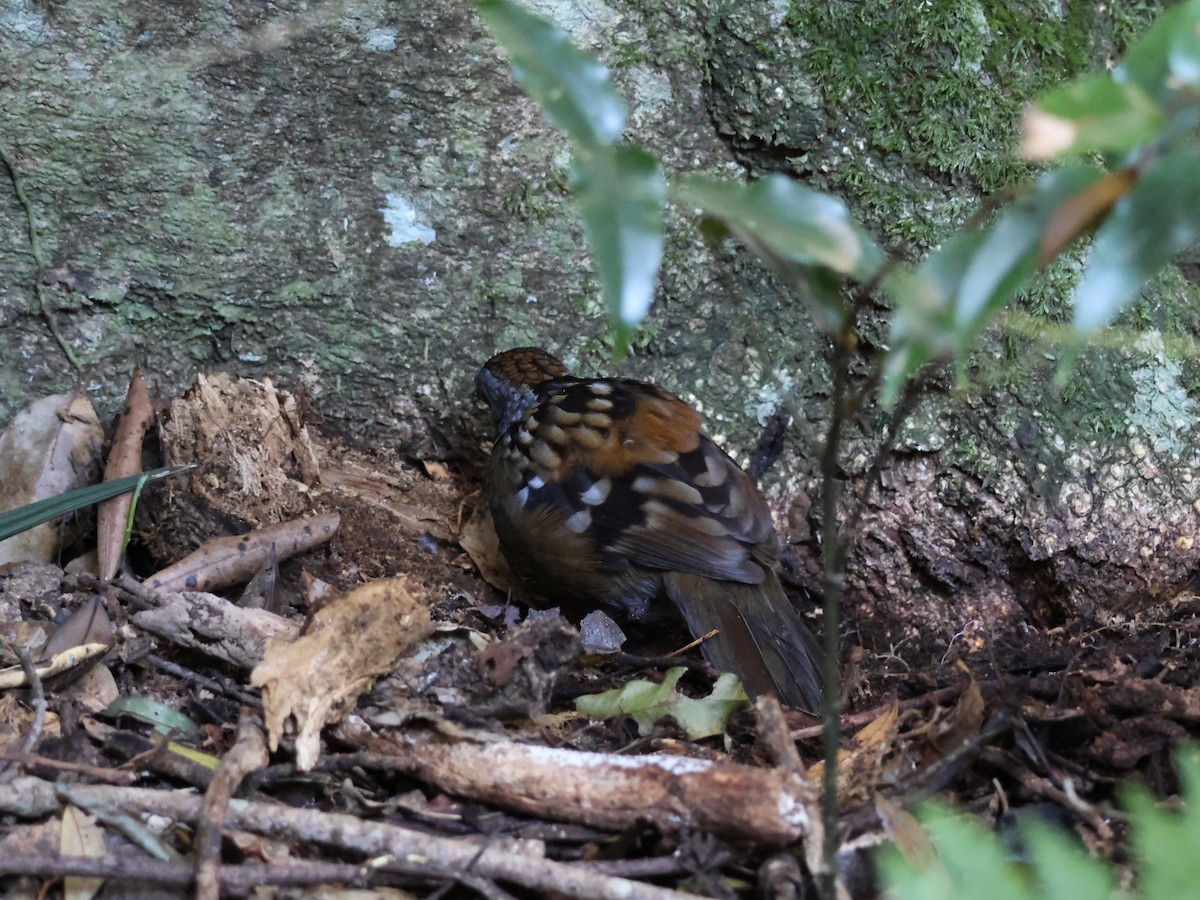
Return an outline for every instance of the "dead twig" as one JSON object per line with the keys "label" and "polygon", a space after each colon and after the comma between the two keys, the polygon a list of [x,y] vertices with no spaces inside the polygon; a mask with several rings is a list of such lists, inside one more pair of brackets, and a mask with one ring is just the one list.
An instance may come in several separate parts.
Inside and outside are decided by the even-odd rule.
{"label": "dead twig", "polygon": [[116,784],[129,784],[135,782],[140,777],[135,773],[127,770],[101,767],[52,759],[44,756],[28,753],[0,751],[0,761],[17,764],[28,769],[46,769],[62,772],[69,772],[85,776],[90,779]]}
{"label": "dead twig", "polygon": [[[479,852],[479,839],[439,837],[346,814],[292,808],[281,804],[235,800],[229,806],[225,826],[296,842],[317,843],[372,858],[385,857],[405,865],[418,860],[447,878],[463,871]],[[494,840],[474,862],[474,873],[482,878],[507,882],[540,892],[553,892],[589,900],[683,900],[690,895],[626,879],[606,876],[589,868],[544,859],[540,843]],[[200,819],[202,798],[181,792],[100,785],[77,786],[75,796],[95,804],[108,803],[135,814],[167,816],[181,822],[194,823]],[[16,777],[0,795],[0,812],[32,817],[59,813],[60,805],[53,783],[29,776]],[[0,858],[0,873],[21,871],[14,860]]]}
{"label": "dead twig", "polygon": [[761,768],[736,763],[662,755],[632,756],[575,751],[507,741],[476,741],[467,736],[450,738],[414,728],[398,734],[374,734],[361,719],[350,718],[339,727],[339,737],[354,747],[379,753],[381,767],[414,775],[452,794],[530,815],[620,831],[640,819],[652,821],[665,830],[693,829],[773,845],[788,845],[807,838],[814,827],[815,787],[804,778],[782,768]]}
{"label": "dead twig", "polygon": [[[11,854],[0,858],[0,873],[13,876],[101,878],[113,882],[140,882],[164,886],[187,887],[194,881],[195,865],[189,861],[164,861],[147,858],[126,858]],[[221,866],[220,871],[220,886],[228,895],[243,895],[262,885],[287,885],[371,883],[372,867],[335,863],[303,863],[269,864],[244,863],[236,866]]]}
{"label": "dead twig", "polygon": [[[18,753],[21,755],[31,754],[42,737],[48,705],[45,696],[43,682],[27,649],[5,642],[7,649],[16,656],[30,685],[30,699],[34,712],[34,718],[29,731],[22,740]],[[18,764],[10,764],[0,771],[0,780],[7,780],[16,769]]]}
{"label": "dead twig", "polygon": [[138,660],[158,670],[183,679],[185,683],[202,687],[218,695],[223,695],[239,702],[241,705],[261,709],[263,703],[259,697],[239,688],[225,679],[217,680],[154,654],[147,654]]}
{"label": "dead twig", "polygon": [[199,900],[218,900],[220,892],[220,856],[222,833],[230,800],[239,785],[246,776],[266,766],[269,760],[265,734],[258,714],[249,708],[243,708],[240,715],[235,743],[224,756],[205,794],[196,837],[196,895]]}

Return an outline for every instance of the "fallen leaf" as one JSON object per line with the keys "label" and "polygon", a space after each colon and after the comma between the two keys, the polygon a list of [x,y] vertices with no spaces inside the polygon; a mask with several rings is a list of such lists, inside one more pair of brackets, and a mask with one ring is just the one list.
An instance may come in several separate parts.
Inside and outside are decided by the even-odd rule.
{"label": "fallen leaf", "polygon": [[[15,416],[0,437],[0,512],[11,510],[73,490],[86,481],[86,474],[99,457],[103,431],[90,401],[82,390],[71,394],[52,395],[35,401]],[[25,560],[48,562],[56,560],[61,531],[57,523],[51,520],[0,542],[0,564]]]}
{"label": "fallen leaf", "polygon": [[[140,473],[142,449],[145,433],[154,421],[154,415],[149,393],[139,370],[135,370],[126,396],[108,458],[104,474],[104,481],[112,481]],[[127,493],[100,503],[97,515],[97,543],[99,559],[99,577],[108,582],[116,575],[124,552],[128,521],[133,502],[133,493]]]}
{"label": "fallen leaf", "polygon": [[268,640],[263,660],[251,674],[251,685],[263,688],[264,718],[272,751],[276,749],[286,730],[295,730],[297,767],[306,772],[319,759],[321,729],[327,724],[338,721],[354,704],[360,694],[368,690],[376,677],[390,671],[400,654],[433,631],[426,598],[415,591],[403,577],[369,583],[328,604],[315,615],[305,632],[293,642]]}
{"label": "fallen leaf", "polygon": [[421,460],[422,467],[426,475],[432,480],[436,482],[443,482],[451,480],[453,476],[448,466],[443,462],[435,460]]}
{"label": "fallen leaf", "polygon": [[576,708],[580,713],[597,718],[608,718],[620,715],[630,715],[637,723],[641,734],[647,734],[660,719],[670,716],[684,729],[690,739],[695,740],[724,733],[730,715],[750,702],[737,677],[727,672],[719,677],[708,697],[695,699],[681,695],[676,690],[677,683],[686,670],[683,666],[667,670],[661,684],[638,678],[627,683],[623,687],[576,699]]}
{"label": "fallen leaf", "polygon": [[477,507],[462,526],[458,539],[460,545],[470,557],[486,581],[501,591],[508,591],[512,589],[515,582],[507,562],[500,549],[499,542],[490,514],[485,507]]}
{"label": "fallen leaf", "polygon": [[[60,837],[60,853],[64,856],[80,856],[99,858],[105,855],[103,831],[92,816],[88,815],[69,803],[63,810]],[[91,900],[104,885],[104,879],[67,876],[64,880],[64,900]]]}

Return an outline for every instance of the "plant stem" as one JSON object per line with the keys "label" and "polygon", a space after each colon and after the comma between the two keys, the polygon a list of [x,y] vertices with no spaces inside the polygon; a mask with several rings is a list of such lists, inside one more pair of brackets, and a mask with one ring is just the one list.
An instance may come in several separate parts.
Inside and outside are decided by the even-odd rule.
{"label": "plant stem", "polygon": [[824,870],[818,880],[818,890],[824,900],[835,900],[837,876],[836,858],[839,845],[837,789],[839,734],[838,724],[841,711],[841,697],[839,648],[840,614],[844,582],[845,540],[839,529],[838,512],[840,489],[838,456],[844,427],[853,405],[848,395],[849,363],[856,341],[852,317],[848,315],[835,336],[831,365],[833,381],[831,417],[821,454],[822,492],[822,584],[825,643],[824,654],[823,751],[825,763],[822,804]]}

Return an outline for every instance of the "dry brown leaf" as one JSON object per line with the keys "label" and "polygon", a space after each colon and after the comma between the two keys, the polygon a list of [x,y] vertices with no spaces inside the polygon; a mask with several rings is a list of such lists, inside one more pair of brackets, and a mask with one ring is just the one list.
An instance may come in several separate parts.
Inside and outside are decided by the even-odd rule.
{"label": "dry brown leaf", "polygon": [[881,796],[875,796],[875,808],[885,833],[907,861],[919,867],[925,867],[932,863],[936,858],[932,842],[926,829],[912,814]]}
{"label": "dry brown leaf", "polygon": [[114,677],[106,665],[98,663],[93,665],[79,678],[57,693],[61,696],[74,700],[85,710],[92,713],[98,713],[109,707],[119,696],[119,690]]}
{"label": "dry brown leaf", "polygon": [[[103,831],[92,816],[86,814],[73,805],[69,804],[63,809],[60,837],[60,853],[64,856],[83,856],[98,858],[105,856]],[[104,885],[104,878],[67,877],[64,881],[64,900],[91,900]]]}
{"label": "dry brown leaf", "polygon": [[[6,511],[81,487],[91,467],[98,459],[104,432],[90,401],[81,390],[72,394],[53,395],[35,401],[15,416],[0,437],[0,511]],[[0,564],[25,560],[51,562],[57,558],[61,530],[57,522],[50,521],[0,542]]]}
{"label": "dry brown leaf", "polygon": [[515,582],[507,562],[500,549],[499,541],[489,512],[482,506],[477,508],[462,526],[458,539],[459,544],[469,556],[487,582],[502,591],[511,591]]}
{"label": "dry brown leaf", "polygon": [[958,749],[964,742],[978,733],[984,723],[985,704],[979,686],[969,671],[970,683],[960,696],[953,710],[946,717],[934,723],[929,732],[929,742],[936,751],[937,758]]}
{"label": "dry brown leaf", "polygon": [[[887,709],[857,732],[846,745],[838,750],[838,762],[839,778],[844,778],[854,772],[863,770],[865,764],[873,766],[879,759],[886,744],[893,738],[899,719],[899,703],[895,700]],[[808,778],[817,783],[823,778],[824,768],[824,760],[818,760],[808,770]]]}
{"label": "dry brown leaf", "polygon": [[185,590],[209,591],[249,580],[267,563],[273,550],[280,561],[319,545],[332,538],[340,524],[340,516],[335,513],[327,513],[263,528],[245,535],[211,539],[191,554],[148,579],[147,584],[154,589],[165,592]]}
{"label": "dry brown leaf", "polygon": [[1042,268],[1055,259],[1062,251],[1107,214],[1119,200],[1127,194],[1137,182],[1139,172],[1131,167],[1117,172],[1110,173],[1062,203],[1057,210],[1043,233],[1039,249],[1038,267]]}
{"label": "dry brown leaf", "polygon": [[[141,455],[145,432],[153,423],[154,415],[149,392],[139,370],[134,371],[105,468],[104,481],[111,481],[141,473]],[[129,514],[133,500],[133,493],[127,493],[100,503],[97,515],[97,544],[99,559],[99,577],[106,582],[116,576],[124,549],[124,538]]]}
{"label": "dry brown leaf", "polygon": [[303,635],[292,642],[268,641],[264,659],[251,674],[251,685],[263,687],[264,716],[271,749],[275,751],[286,728],[296,731],[297,766],[308,771],[319,759],[321,728],[340,719],[377,676],[390,671],[396,660],[409,647],[433,632],[426,597],[413,591],[408,580],[403,577],[369,583],[330,603],[316,614]]}

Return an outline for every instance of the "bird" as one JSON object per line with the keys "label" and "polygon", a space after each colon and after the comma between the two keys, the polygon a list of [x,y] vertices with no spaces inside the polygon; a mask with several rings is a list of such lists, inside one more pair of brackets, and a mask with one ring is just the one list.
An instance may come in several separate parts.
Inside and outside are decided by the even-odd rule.
{"label": "bird", "polygon": [[672,604],[695,639],[716,631],[700,648],[716,670],[738,674],[751,697],[769,693],[788,706],[814,711],[821,707],[822,650],[782,588],[777,572],[779,544],[767,503],[751,478],[705,434],[700,414],[682,399],[650,383],[623,378],[573,377],[561,361],[538,347],[519,347],[492,356],[476,374],[476,391],[489,408],[496,433],[485,477],[485,492],[502,550],[523,599],[578,608],[599,608],[620,618],[653,625],[670,616]]}

